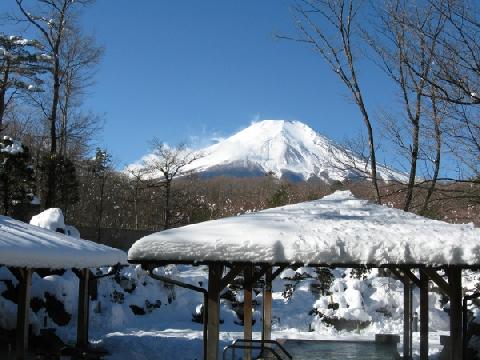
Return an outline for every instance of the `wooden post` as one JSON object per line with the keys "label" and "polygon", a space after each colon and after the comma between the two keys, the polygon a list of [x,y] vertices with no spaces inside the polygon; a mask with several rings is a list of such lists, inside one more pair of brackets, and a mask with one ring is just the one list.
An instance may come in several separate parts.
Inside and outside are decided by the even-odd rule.
{"label": "wooden post", "polygon": [[26,353],[28,349],[29,325],[30,296],[31,290],[32,269],[23,268],[19,271],[21,278],[18,301],[16,335],[16,360],[22,360],[26,358]]}
{"label": "wooden post", "polygon": [[461,278],[462,270],[456,267],[447,269],[448,281],[451,290],[450,303],[450,349],[451,351],[450,360],[463,360],[463,340],[462,317],[462,276]]}
{"label": "wooden post", "polygon": [[403,279],[404,289],[404,326],[403,351],[405,360],[410,360],[412,355],[411,347],[412,345],[412,286],[411,282],[409,278],[405,276]]}
{"label": "wooden post", "polygon": [[428,288],[429,280],[427,274],[420,270],[420,360],[428,360],[428,325],[429,317],[428,313],[429,309],[428,298]]}
{"label": "wooden post", "polygon": [[204,295],[203,312],[203,359],[206,360],[208,355],[207,351],[208,337],[208,292],[204,292],[203,295]]}
{"label": "wooden post", "polygon": [[221,282],[223,266],[218,264],[210,264],[209,267],[208,290],[208,309],[207,354],[207,360],[218,360],[219,336],[219,328],[220,306],[220,282]]}
{"label": "wooden post", "polygon": [[[244,340],[252,340],[252,309],[253,307],[252,302],[253,280],[253,265],[246,265],[244,272],[244,308],[243,312],[244,314]],[[244,349],[244,360],[251,360],[251,349]]]}
{"label": "wooden post", "polygon": [[272,269],[270,266],[265,273],[265,277],[263,293],[263,320],[262,337],[262,341],[267,340],[271,340],[271,332],[272,310]]}
{"label": "wooden post", "polygon": [[79,290],[78,304],[77,331],[77,346],[80,348],[87,348],[88,344],[88,328],[89,306],[89,294],[88,290],[89,274],[89,269],[80,269]]}

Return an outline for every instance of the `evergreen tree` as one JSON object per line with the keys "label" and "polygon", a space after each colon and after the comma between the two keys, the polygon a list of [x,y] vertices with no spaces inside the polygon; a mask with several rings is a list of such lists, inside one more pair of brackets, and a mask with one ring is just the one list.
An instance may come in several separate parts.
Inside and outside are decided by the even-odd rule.
{"label": "evergreen tree", "polygon": [[[51,168],[55,170],[55,176],[56,180],[55,185],[55,192],[57,195],[55,198],[55,202],[52,206],[61,208],[66,216],[69,205],[72,205],[79,201],[79,184],[74,163],[69,159],[63,156],[56,154],[52,155],[48,153],[44,155],[41,166],[42,173],[45,174],[46,170]],[[44,183],[49,180],[44,178],[42,182]],[[46,191],[46,187],[45,185],[41,187]],[[45,203],[43,207],[47,207]],[[44,198],[45,194],[41,197]]]}
{"label": "evergreen tree", "polygon": [[96,185],[98,187],[97,200],[97,221],[96,225],[97,233],[97,241],[101,241],[101,232],[102,220],[104,213],[104,207],[105,193],[107,181],[113,170],[112,166],[112,162],[111,155],[105,150],[97,148],[95,158],[92,163],[91,170],[92,174],[95,179]]}
{"label": "evergreen tree", "polygon": [[40,43],[34,40],[28,40],[20,36],[9,36],[4,34],[0,34],[0,131],[3,131],[3,121],[5,112],[7,107],[16,94],[26,91],[29,92],[38,92],[42,83],[40,76],[48,70],[50,57],[42,53],[42,47]]}
{"label": "evergreen tree", "polygon": [[268,206],[272,208],[275,207],[283,206],[289,203],[289,184],[285,183],[284,183],[280,185],[280,186],[272,195],[268,200]]}
{"label": "evergreen tree", "polygon": [[9,137],[5,136],[0,141],[0,196],[2,200],[2,208],[4,216],[10,214],[13,206],[20,203],[24,203],[32,200],[35,187],[35,181],[33,169],[30,163],[31,159],[29,149],[25,146]]}

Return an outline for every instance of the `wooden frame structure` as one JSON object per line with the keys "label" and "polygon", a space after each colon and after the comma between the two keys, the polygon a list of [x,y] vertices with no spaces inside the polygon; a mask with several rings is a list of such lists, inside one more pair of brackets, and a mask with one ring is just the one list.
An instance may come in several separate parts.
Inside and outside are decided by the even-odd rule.
{"label": "wooden frame structure", "polygon": [[[29,346],[29,318],[31,294],[32,274],[35,270],[31,268],[18,268],[19,280],[19,286],[16,328],[15,351],[15,356],[16,360],[22,360],[26,359]],[[89,281],[89,269],[80,269],[79,293],[77,317],[77,339],[76,346],[80,349],[85,350],[88,346],[88,327],[89,305],[89,295],[88,291]]]}
{"label": "wooden frame structure", "polygon": [[[204,360],[219,360],[219,328],[220,296],[222,290],[240,273],[244,273],[244,340],[252,340],[252,285],[264,275],[262,340],[271,340],[271,322],[272,318],[271,285],[272,281],[287,267],[295,268],[301,266],[339,268],[380,268],[389,269],[393,275],[404,284],[404,326],[403,333],[404,341],[403,345],[404,359],[408,360],[412,359],[412,292],[414,285],[420,289],[420,360],[428,360],[428,295],[430,282],[434,283],[450,298],[450,360],[464,360],[463,349],[464,336],[463,331],[462,282],[461,273],[464,268],[477,270],[476,266],[449,266],[427,267],[423,265],[408,265],[404,264],[390,265],[328,264],[275,264],[189,261],[129,261],[149,268],[164,266],[170,264],[207,265],[209,270],[208,295],[207,338],[204,344]],[[253,270],[255,266],[260,266],[261,270],[255,279]],[[251,360],[250,350],[245,350],[244,359]],[[444,270],[448,280],[444,279],[437,271]],[[231,268],[230,272],[222,277],[225,267]],[[414,274],[412,270],[418,270],[420,278]],[[272,272],[273,267],[279,267],[276,271]]]}

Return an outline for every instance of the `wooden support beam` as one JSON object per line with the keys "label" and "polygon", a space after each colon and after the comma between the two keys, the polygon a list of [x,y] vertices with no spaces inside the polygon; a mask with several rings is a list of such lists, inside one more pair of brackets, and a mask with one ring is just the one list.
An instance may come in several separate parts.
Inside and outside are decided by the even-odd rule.
{"label": "wooden support beam", "polygon": [[450,285],[434,270],[433,269],[425,268],[426,269],[422,269],[428,276],[440,289],[442,291],[449,297],[450,297],[451,291]]}
{"label": "wooden support beam", "polygon": [[284,265],[279,267],[278,267],[272,275],[272,281],[278,277],[276,276],[278,276],[289,266]]}
{"label": "wooden support beam", "polygon": [[428,360],[428,325],[429,319],[428,288],[428,284],[429,280],[428,276],[424,271],[420,270],[420,360]]}
{"label": "wooden support beam", "polygon": [[450,348],[451,352],[450,357],[451,360],[463,360],[463,340],[462,317],[462,273],[461,268],[455,267],[447,270],[449,284],[451,289],[450,304]]}
{"label": "wooden support beam", "polygon": [[213,263],[209,265],[208,292],[208,304],[207,349],[207,360],[218,360],[219,340],[219,329],[220,307],[220,300],[221,282],[223,269],[222,265]]}
{"label": "wooden support beam", "polygon": [[270,266],[265,273],[265,280],[263,292],[263,320],[262,337],[262,341],[267,340],[271,340],[271,332],[272,310],[272,269]]}
{"label": "wooden support beam", "polygon": [[412,356],[412,287],[410,279],[404,277],[403,281],[404,289],[404,319],[403,350],[404,355],[403,358],[405,360],[410,360]]}
{"label": "wooden support beam", "polygon": [[30,299],[31,289],[32,269],[23,268],[19,270],[21,281],[18,295],[17,321],[16,332],[16,360],[24,360],[26,357],[26,353],[28,350],[29,326],[29,321]]}
{"label": "wooden support beam", "polygon": [[[407,278],[408,280],[408,278],[400,273],[401,272],[396,269],[392,268],[389,268],[390,272],[394,275],[394,277],[401,281],[404,285],[405,282]],[[410,283],[410,280],[407,281]]]}
{"label": "wooden support beam", "polygon": [[402,273],[410,279],[413,283],[414,284],[419,288],[420,288],[420,279],[412,273],[410,269],[406,268],[401,268]]}
{"label": "wooden support beam", "polygon": [[227,274],[221,279],[220,288],[222,291],[228,284],[232,283],[236,276],[240,274],[243,270],[244,269],[243,266],[239,265],[235,265],[237,266],[232,267],[228,274]]}
{"label": "wooden support beam", "polygon": [[[244,308],[243,312],[244,322],[244,340],[252,340],[252,313],[253,305],[252,301],[253,281],[253,265],[247,265],[244,269]],[[252,356],[251,349],[244,349],[244,360],[251,360]]]}
{"label": "wooden support beam", "polygon": [[264,276],[266,272],[270,267],[265,265],[263,265],[260,267],[260,271],[256,272],[254,270],[253,284],[254,282],[254,284],[258,282],[262,276]]}
{"label": "wooden support beam", "polygon": [[89,291],[88,293],[89,285],[89,269],[81,269],[79,273],[79,289],[77,319],[77,347],[82,348],[88,348],[88,328],[89,306]]}

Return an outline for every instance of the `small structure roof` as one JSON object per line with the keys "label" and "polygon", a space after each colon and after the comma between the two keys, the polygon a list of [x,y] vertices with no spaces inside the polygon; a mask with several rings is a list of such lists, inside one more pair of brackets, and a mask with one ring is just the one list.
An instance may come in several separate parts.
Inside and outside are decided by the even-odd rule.
{"label": "small structure roof", "polygon": [[458,225],[429,219],[396,209],[370,203],[365,200],[356,199],[350,191],[338,191],[319,200],[280,207],[242,215],[190,225],[153,234],[138,240],[131,248],[128,255],[129,261],[135,263],[161,262],[182,263],[201,263],[216,262],[280,264],[339,265],[419,265],[434,266],[453,265],[474,266],[480,264],[480,230],[471,224]]}
{"label": "small structure roof", "polygon": [[59,233],[48,230],[0,215],[0,265],[34,268],[85,268],[116,264],[126,262],[126,255],[123,251],[89,241],[75,238]]}

